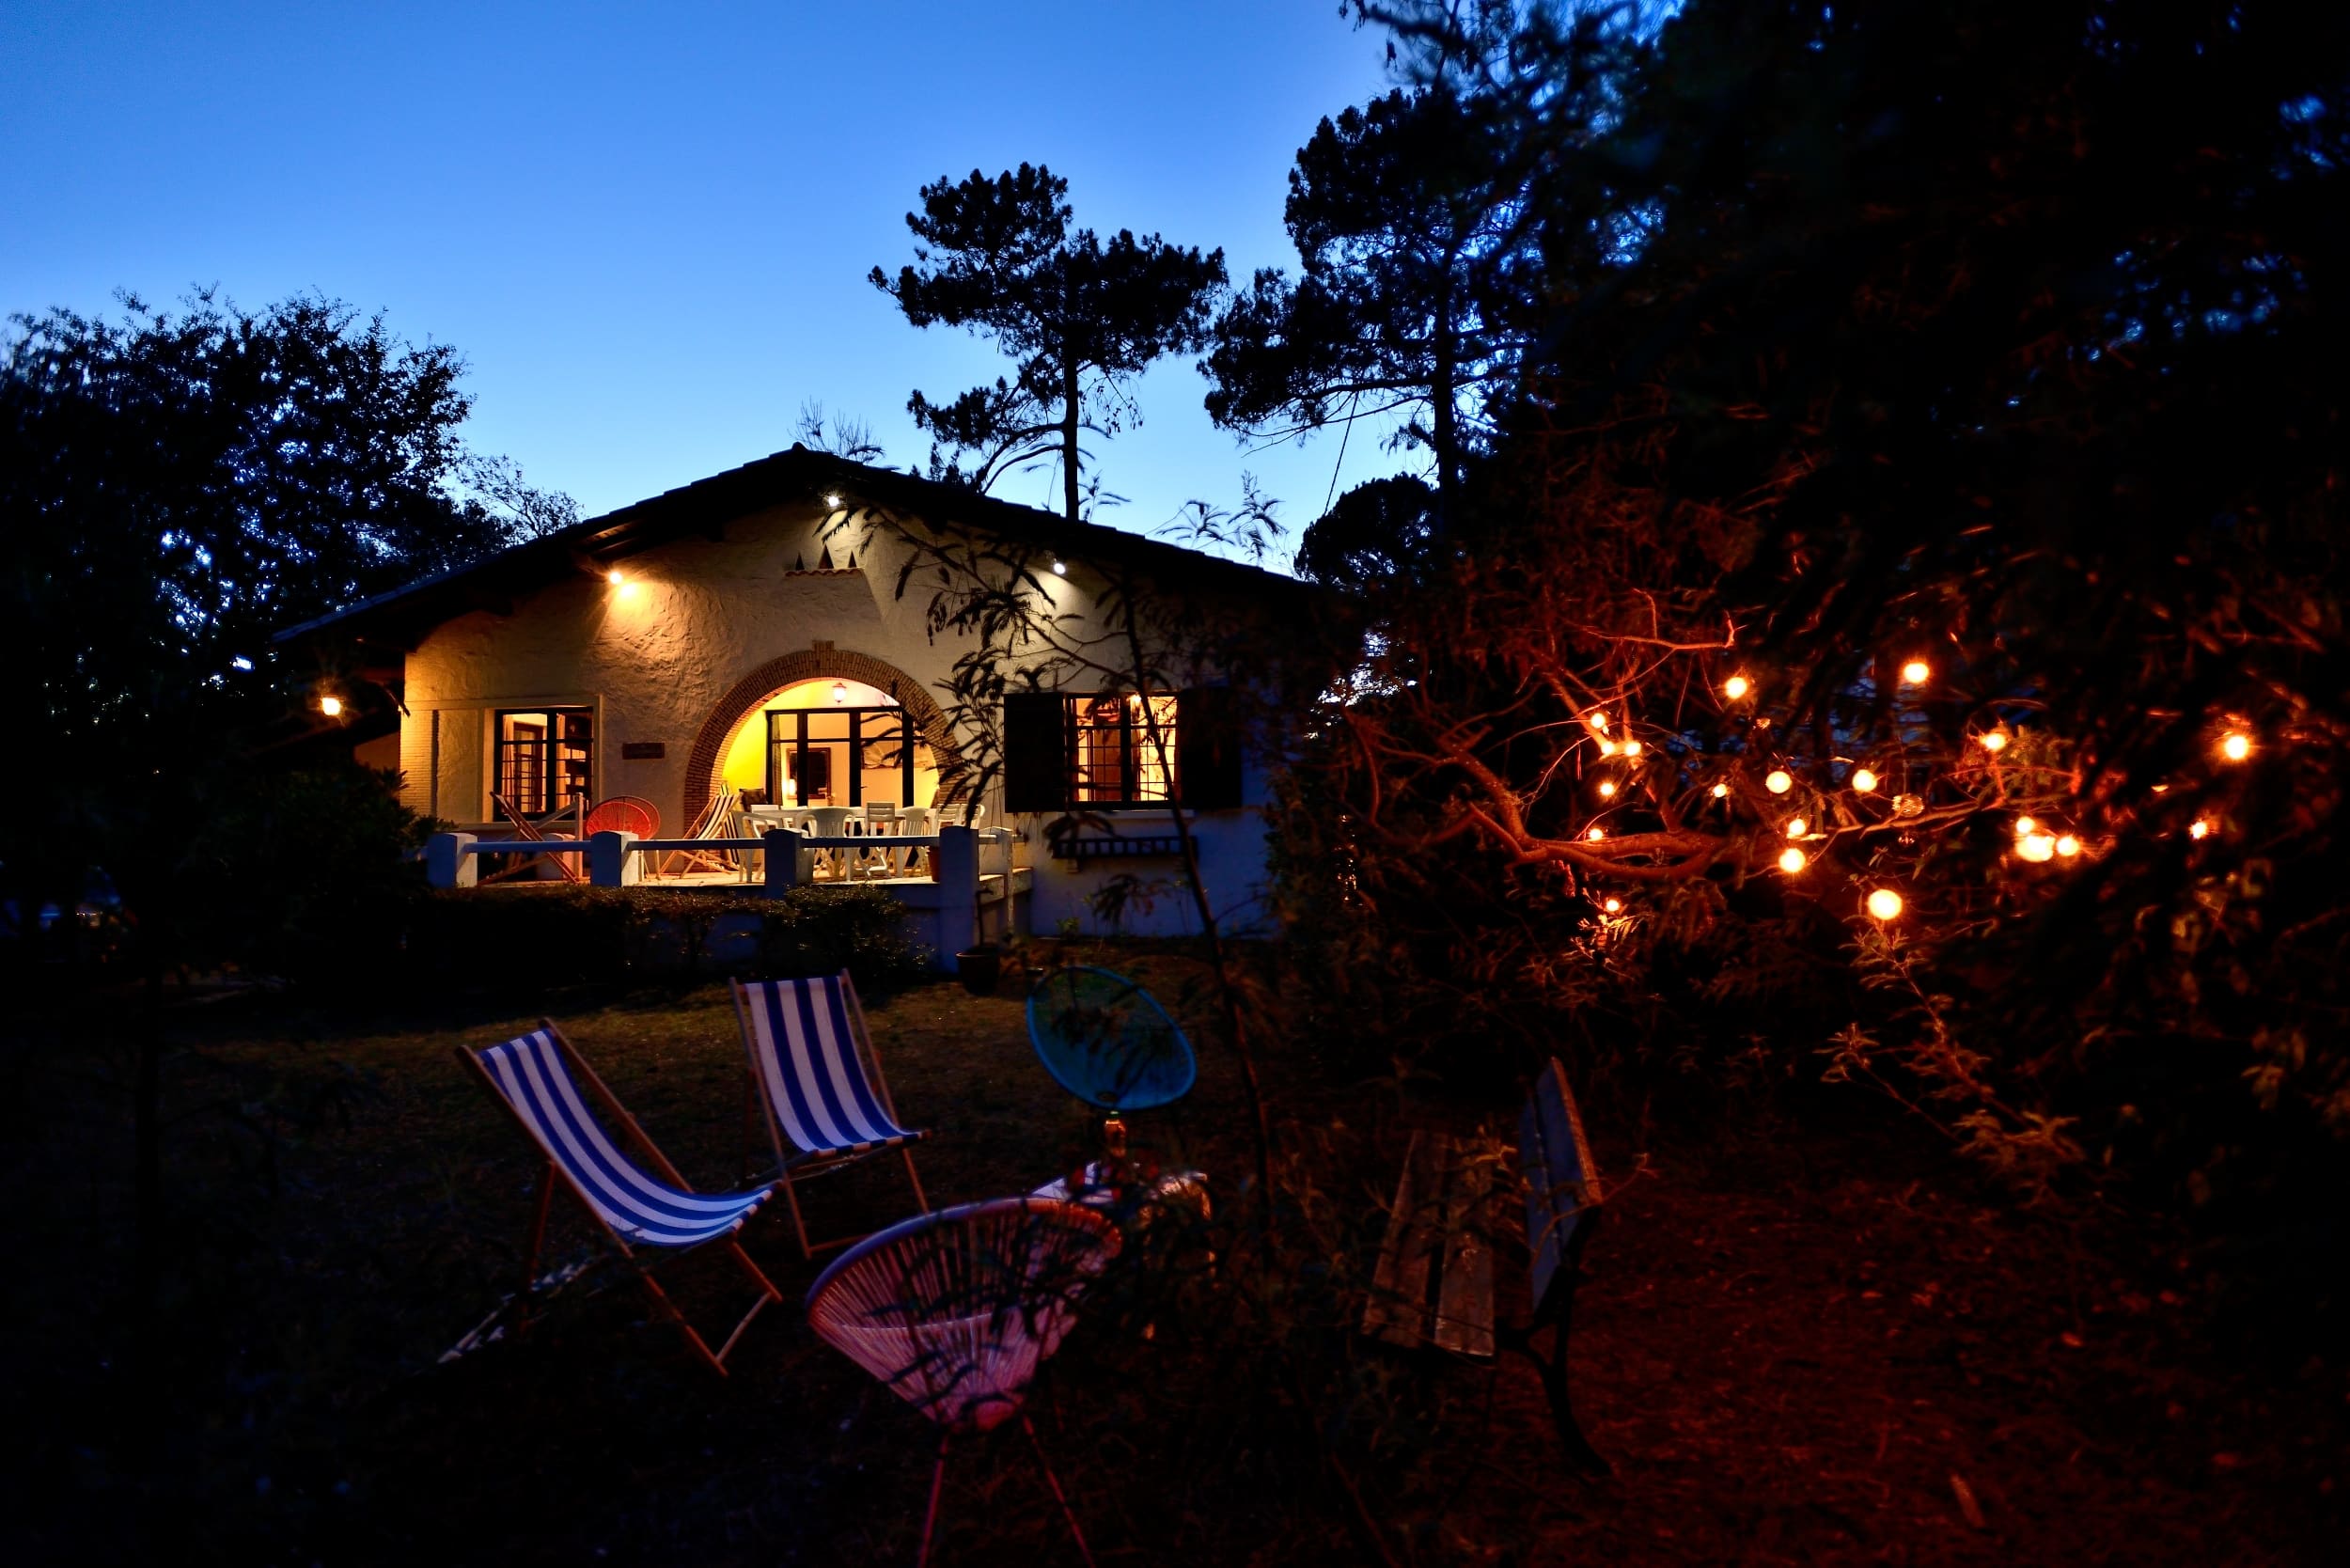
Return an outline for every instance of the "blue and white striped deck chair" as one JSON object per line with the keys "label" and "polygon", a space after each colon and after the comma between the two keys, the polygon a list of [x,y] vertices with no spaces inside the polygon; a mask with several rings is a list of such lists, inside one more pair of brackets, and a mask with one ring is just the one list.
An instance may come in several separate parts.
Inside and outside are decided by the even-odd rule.
{"label": "blue and white striped deck chair", "polygon": [[[528,1137],[545,1160],[525,1266],[525,1285],[534,1280],[556,1185],[570,1190],[697,1354],[723,1376],[726,1357],[754,1317],[781,1294],[741,1248],[735,1233],[774,1192],[774,1184],[726,1195],[697,1195],[550,1020],[536,1031],[478,1053],[461,1044],[456,1052]],[[661,1288],[639,1248],[675,1255],[717,1242],[762,1293],[714,1353]],[[589,1094],[650,1164],[650,1171],[616,1142],[589,1102]]]}
{"label": "blue and white striped deck chair", "polygon": [[[812,1245],[796,1198],[795,1182],[894,1148],[901,1153],[920,1211],[929,1212],[909,1147],[929,1133],[903,1128],[896,1113],[850,977],[845,970],[834,976],[734,984],[733,990],[749,1064],[749,1095],[764,1115],[771,1145],[782,1175],[786,1199],[806,1256],[864,1239],[857,1235]],[[753,1121],[746,1105],[746,1143]]]}

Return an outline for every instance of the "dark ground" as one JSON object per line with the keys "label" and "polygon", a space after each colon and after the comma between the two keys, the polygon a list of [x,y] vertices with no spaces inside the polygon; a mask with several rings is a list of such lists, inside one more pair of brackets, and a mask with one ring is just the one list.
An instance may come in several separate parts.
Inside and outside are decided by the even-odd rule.
{"label": "dark ground", "polygon": [[[1704,1136],[1636,1129],[1598,1104],[1588,1107],[1602,1161],[1621,1178],[1589,1258],[1573,1361],[1578,1408],[1616,1476],[1588,1482],[1569,1472],[1523,1361],[1489,1369],[1389,1355],[1341,1332],[1297,1327],[1307,1376],[1286,1387],[1247,1341],[1165,1325],[1151,1341],[1074,1339],[1037,1392],[1038,1421],[1104,1564],[1365,1560],[1288,1388],[1312,1388],[1317,1420],[1398,1562],[2287,1562],[2332,1560],[2342,1527],[2343,1385],[2339,1367],[2286,1369],[2207,1348],[2214,1283],[2159,1233],[2015,1214],[1939,1152],[1884,1127],[1798,1135],[1768,1119]],[[812,1278],[777,1204],[744,1237],[788,1295],[752,1328],[722,1383],[619,1290],[560,1310],[527,1339],[439,1368],[434,1359],[511,1280],[534,1172],[519,1139],[447,1054],[519,1032],[530,1015],[494,1004],[349,1016],[264,998],[177,1012],[166,1079],[168,1244],[156,1309],[144,1327],[125,1308],[132,1267],[127,1049],[20,1021],[1,1083],[11,1224],[4,1372],[25,1447],[8,1472],[7,1561],[860,1563],[910,1560],[932,1449],[926,1423],[807,1332],[797,1301]],[[1028,1055],[1018,1003],[931,986],[871,1010],[901,1110],[937,1133],[918,1156],[934,1202],[993,1196],[1045,1182],[1089,1144],[1089,1123]],[[738,1168],[741,1057],[723,985],[682,996],[556,1009],[572,1037],[696,1184],[722,1185]],[[1276,1119],[1307,1131],[1340,1286],[1362,1271],[1402,1139],[1379,1091],[1316,1089],[1303,1057],[1275,1063]],[[946,1502],[941,1562],[1047,1564],[1077,1560],[1009,1429],[958,1459]],[[1136,1119],[1136,1138],[1205,1166],[1228,1190],[1249,1168],[1236,1073],[1213,1052],[1182,1118]],[[830,1181],[813,1222],[878,1224],[910,1208],[901,1175],[877,1163]],[[747,1304],[730,1278],[698,1259],[674,1276],[707,1330]],[[1173,960],[1138,960],[1165,994],[1182,990]],[[1524,1299],[1517,1262],[1503,1259],[1504,1314]]]}

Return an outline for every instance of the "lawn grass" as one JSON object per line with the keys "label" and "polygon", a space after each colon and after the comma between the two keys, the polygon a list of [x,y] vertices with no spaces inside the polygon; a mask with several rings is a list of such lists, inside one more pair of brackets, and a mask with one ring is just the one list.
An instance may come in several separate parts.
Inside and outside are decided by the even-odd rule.
{"label": "lawn grass", "polygon": [[[1525,1364],[1467,1367],[1367,1347],[1330,1310],[1367,1259],[1407,1121],[1392,1090],[1337,1082],[1314,1038],[1292,1029],[1268,1066],[1276,1116],[1312,1188],[1298,1226],[1324,1243],[1284,1321],[1265,1280],[1208,1285],[1249,1305],[1211,1326],[1166,1315],[1149,1339],[1080,1334],[1039,1388],[1037,1417],[1104,1563],[1362,1560],[1338,1476],[1355,1485],[1399,1562],[2314,1561],[2341,1519],[2339,1377],[2259,1378],[2201,1348],[2202,1281],[2159,1233],[2114,1231],[2092,1241],[1996,1202],[1961,1170],[1883,1134],[1800,1132],[1784,1121],[1659,1134],[1619,1107],[1591,1107],[1603,1164],[1619,1174],[1580,1306],[1574,1375],[1586,1428],[1618,1472],[1606,1482],[1571,1480]],[[329,1009],[278,997],[175,1012],[166,1080],[167,1252],[153,1312],[133,1312],[125,1047],[102,1018],[19,1025],[7,1062],[7,1171],[18,1193],[6,1365],[36,1441],[11,1477],[12,1561],[122,1560],[808,1563],[911,1560],[932,1447],[927,1424],[807,1332],[797,1301],[813,1278],[777,1205],[744,1239],[788,1296],[744,1337],[728,1379],[713,1378],[626,1290],[563,1303],[530,1335],[443,1368],[435,1358],[515,1280],[536,1169],[519,1137],[449,1055],[530,1027],[539,1009],[489,999]],[[936,1134],[916,1154],[934,1204],[1031,1189],[1091,1151],[1092,1124],[1028,1054],[1019,1003],[933,984],[869,1008],[901,1113]],[[697,1187],[730,1184],[744,1154],[741,1053],[726,988],[541,1003]],[[1013,1435],[957,1459],[940,1560],[978,1563],[1075,1560]],[[1183,1107],[1134,1118],[1136,1142],[1208,1170],[1228,1205],[1252,1163],[1241,1087],[1229,1054],[1211,1049]],[[821,1234],[885,1223],[911,1209],[901,1168],[877,1160],[821,1183],[809,1217]],[[747,1304],[737,1276],[698,1258],[673,1276],[697,1322],[726,1324]],[[1206,1039],[1195,968],[1175,954],[1122,955]],[[558,1206],[557,1250],[584,1247],[588,1232]],[[1523,1300],[1519,1263],[1502,1257],[1503,1311]]]}

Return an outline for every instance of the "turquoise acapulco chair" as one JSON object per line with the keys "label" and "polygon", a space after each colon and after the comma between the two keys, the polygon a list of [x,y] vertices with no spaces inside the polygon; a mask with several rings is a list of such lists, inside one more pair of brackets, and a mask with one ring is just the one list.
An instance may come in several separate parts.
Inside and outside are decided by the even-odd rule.
{"label": "turquoise acapulco chair", "polygon": [[1104,1143],[1113,1160],[1124,1157],[1123,1111],[1161,1107],[1182,1098],[1194,1085],[1197,1070],[1193,1047],[1163,1007],[1136,983],[1113,971],[1092,966],[1069,966],[1049,971],[1030,991],[1026,1014],[1035,1052],[1056,1083],[1105,1116]]}

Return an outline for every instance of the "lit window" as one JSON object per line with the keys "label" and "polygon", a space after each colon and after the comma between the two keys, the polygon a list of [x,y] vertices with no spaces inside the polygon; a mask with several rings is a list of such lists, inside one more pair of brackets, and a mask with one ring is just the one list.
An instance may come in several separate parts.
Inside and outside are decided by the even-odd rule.
{"label": "lit window", "polygon": [[1153,696],[1147,704],[1137,694],[1074,697],[1067,698],[1073,745],[1070,779],[1072,803],[1081,806],[1109,806],[1169,802],[1175,796],[1177,699],[1173,695]]}
{"label": "lit window", "polygon": [[593,791],[593,714],[585,708],[498,713],[496,716],[496,792],[516,811],[529,816],[567,809]]}

